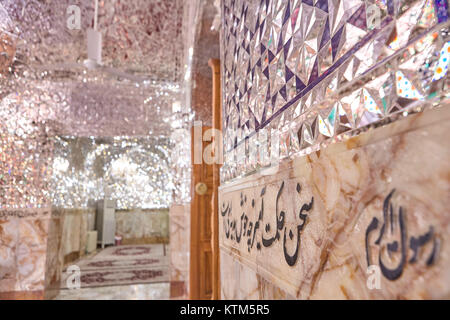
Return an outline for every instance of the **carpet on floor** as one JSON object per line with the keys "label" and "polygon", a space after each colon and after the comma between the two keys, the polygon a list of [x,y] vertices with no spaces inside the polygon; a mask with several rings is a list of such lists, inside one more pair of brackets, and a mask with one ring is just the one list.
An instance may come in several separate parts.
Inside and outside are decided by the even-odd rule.
{"label": "carpet on floor", "polygon": [[167,267],[169,263],[168,257],[153,257],[149,258],[143,258],[123,259],[105,258],[101,258],[81,260],[75,264],[80,267],[81,270],[100,270],[136,268],[148,267],[165,266]]}
{"label": "carpet on floor", "polygon": [[150,244],[148,245],[128,245],[114,246],[108,247],[104,249],[94,256],[93,258],[105,258],[124,259],[143,258],[147,258],[157,256],[162,256],[166,255],[165,250],[166,245],[160,244]]}
{"label": "carpet on floor", "polygon": [[[72,264],[79,267],[80,271],[80,288],[92,287],[111,286],[165,282],[169,282],[169,262],[163,245],[154,245],[128,245],[108,247],[91,257],[82,259]],[[77,281],[67,269],[63,273],[61,281],[61,289],[67,289],[69,284]]]}

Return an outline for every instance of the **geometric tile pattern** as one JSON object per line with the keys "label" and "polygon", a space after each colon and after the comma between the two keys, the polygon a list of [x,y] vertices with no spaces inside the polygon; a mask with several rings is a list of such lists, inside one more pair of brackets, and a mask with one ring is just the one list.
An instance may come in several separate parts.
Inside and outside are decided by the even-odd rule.
{"label": "geometric tile pattern", "polygon": [[[98,28],[103,34],[102,62],[105,66],[112,67],[152,80],[175,83],[180,81],[184,73],[180,58],[183,56],[183,11],[190,1],[174,0],[131,0],[127,1],[106,1],[100,2],[98,14]],[[84,69],[62,68],[56,66],[65,63],[81,62],[87,57],[86,46],[87,28],[92,27],[95,1],[87,0],[80,1],[64,0],[31,1],[26,0],[0,0],[0,34],[6,33],[13,38],[21,39],[17,44],[17,54],[21,63],[15,63],[16,69],[26,69],[31,73],[27,66],[32,66],[32,70],[41,69],[48,70],[56,67],[61,72],[48,74],[47,78],[59,79],[63,76],[68,80],[78,80]],[[67,22],[71,15],[65,13],[70,5],[77,5],[80,10],[80,30],[69,30]],[[106,76],[100,72],[92,72],[92,78],[102,79]]]}
{"label": "geometric tile pattern", "polygon": [[448,92],[447,76],[449,47],[448,24],[448,4],[447,0],[267,0],[223,0],[222,5],[222,19],[221,50],[223,94],[224,162],[221,172],[222,182],[244,175],[266,165],[268,156],[252,155],[252,148],[264,144],[271,147],[278,157],[285,158],[307,153],[344,136],[352,134],[395,115],[418,110],[447,98]]}
{"label": "geometric tile pattern", "polygon": [[50,91],[46,86],[30,88],[21,91],[18,87],[14,93],[0,100],[0,209],[7,208],[13,209],[18,208],[33,208],[46,207],[50,205],[48,189],[50,184],[52,163],[53,145],[51,138],[54,134],[53,128],[47,125],[46,121],[50,122],[54,117],[56,109],[63,108],[64,95],[62,91],[60,96],[49,94],[59,87],[50,87]]}

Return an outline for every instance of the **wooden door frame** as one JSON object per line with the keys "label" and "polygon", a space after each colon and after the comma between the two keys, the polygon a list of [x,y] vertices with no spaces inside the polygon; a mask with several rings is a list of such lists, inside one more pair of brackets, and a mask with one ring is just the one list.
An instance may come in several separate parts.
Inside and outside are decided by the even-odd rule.
{"label": "wooden door frame", "polygon": [[[198,300],[207,300],[212,298],[212,250],[210,241],[212,232],[210,223],[211,217],[212,181],[213,177],[212,166],[207,164],[203,160],[203,152],[208,142],[203,140],[204,133],[212,127],[203,126],[199,127],[193,126],[191,134],[191,150],[192,170],[191,193],[192,196],[190,218],[191,222],[190,233],[190,250],[189,285],[189,299]],[[208,187],[205,194],[199,194],[195,191],[197,183],[205,183]],[[200,163],[195,163],[195,158],[200,156]]]}
{"label": "wooden door frame", "polygon": [[[213,164],[213,186],[212,209],[212,215],[211,224],[212,234],[211,238],[212,256],[213,260],[212,265],[212,283],[213,287],[212,298],[214,300],[220,299],[220,263],[219,240],[219,226],[218,217],[219,213],[218,202],[218,188],[220,184],[220,168],[223,160],[223,156],[221,153],[219,163]],[[208,63],[212,70],[213,84],[212,115],[213,119],[212,123],[212,127],[222,133],[221,92],[220,69],[220,59],[210,59]],[[218,137],[214,139],[222,139],[222,136]]]}
{"label": "wooden door frame", "polygon": [[[218,226],[218,188],[220,184],[220,167],[223,159],[221,147],[222,143],[221,127],[220,68],[220,61],[212,58],[208,63],[212,71],[213,84],[212,91],[213,95],[212,104],[212,128],[192,126],[191,139],[191,151],[192,170],[191,193],[192,197],[191,208],[190,262],[189,299],[220,299],[219,249],[218,238],[219,233]],[[206,164],[203,158],[204,148],[211,143],[218,143],[219,155],[214,154],[217,163],[211,164]],[[204,182],[208,187],[207,192],[203,195],[198,194],[195,189],[198,182]],[[210,141],[203,141],[203,134],[210,129],[214,129]],[[194,161],[197,157],[202,158],[199,164]]]}

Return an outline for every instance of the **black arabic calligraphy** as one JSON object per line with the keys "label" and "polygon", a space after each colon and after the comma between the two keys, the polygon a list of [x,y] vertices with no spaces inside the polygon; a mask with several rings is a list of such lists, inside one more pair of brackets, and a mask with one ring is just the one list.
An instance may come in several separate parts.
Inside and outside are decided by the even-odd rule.
{"label": "black arabic calligraphy", "polygon": [[[439,239],[435,235],[434,228],[430,226],[429,231],[423,235],[415,237],[411,236],[409,240],[409,247],[413,253],[408,262],[407,258],[408,254],[407,249],[407,229],[405,212],[403,207],[399,206],[398,211],[398,215],[395,214],[392,202],[392,198],[395,192],[394,188],[383,201],[383,222],[377,239],[374,244],[381,247],[381,241],[388,231],[392,234],[394,233],[394,226],[398,223],[398,227],[400,231],[400,239],[387,243],[386,247],[388,256],[390,256],[395,253],[400,253],[400,259],[396,268],[389,268],[384,262],[381,253],[382,251],[380,247],[380,253],[378,259],[378,263],[382,273],[386,278],[392,281],[398,279],[402,275],[404,268],[407,263],[412,264],[416,263],[418,259],[418,255],[419,251],[424,245],[433,240],[433,248],[429,256],[426,260],[426,265],[430,266],[434,264],[437,256],[439,244]],[[380,221],[375,216],[366,229],[365,239],[366,253],[366,258],[368,266],[372,265],[371,253],[369,241],[369,237],[371,233],[378,229]],[[388,222],[391,230],[387,230]]]}
{"label": "black arabic calligraphy", "polygon": [[[254,247],[256,241],[256,248],[259,250],[272,246],[274,242],[280,241],[282,235],[284,257],[289,266],[294,266],[298,259],[301,237],[301,232],[304,228],[308,217],[306,213],[312,210],[314,202],[314,197],[312,197],[309,203],[304,203],[301,207],[298,213],[298,218],[302,221],[293,230],[286,227],[286,212],[280,209],[280,200],[286,184],[283,181],[277,193],[275,208],[274,224],[266,223],[263,230],[259,234],[261,234],[261,239],[257,238],[257,231],[261,229],[264,216],[264,197],[267,189],[264,186],[260,192],[261,204],[257,220],[252,222],[244,211],[238,219],[231,219],[232,213],[232,202],[222,204],[221,215],[224,219],[224,230],[226,238],[234,241],[239,244],[244,236],[247,240],[247,248],[249,253]],[[288,252],[287,243],[294,240],[295,245],[295,249],[292,254]],[[240,207],[242,208],[247,202],[247,197],[241,192],[240,199]],[[301,194],[301,187],[298,183],[296,188],[297,194]],[[251,203],[252,208],[256,208],[254,198]]]}

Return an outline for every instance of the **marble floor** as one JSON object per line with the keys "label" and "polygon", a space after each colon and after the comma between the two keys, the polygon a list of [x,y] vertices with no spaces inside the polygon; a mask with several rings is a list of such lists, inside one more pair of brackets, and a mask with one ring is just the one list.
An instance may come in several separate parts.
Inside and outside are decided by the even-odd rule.
{"label": "marble floor", "polygon": [[[62,285],[59,295],[55,297],[55,300],[161,300],[170,298],[170,282],[159,282],[147,283],[143,283],[117,284],[103,286],[88,286],[77,289],[70,289]],[[154,245],[122,246],[99,249],[94,253],[84,257],[72,264],[81,266],[81,272],[90,272],[85,269],[87,264],[94,262],[99,262],[103,263],[111,261],[112,270],[107,266],[106,272],[117,270],[128,272],[133,269],[134,262],[138,261],[142,264],[143,259],[151,260],[158,263],[162,259],[164,266],[167,262],[167,253],[165,245]],[[117,256],[111,255],[111,251],[117,251],[122,254],[119,260]],[[92,271],[100,273],[105,272],[105,267]]]}
{"label": "marble floor", "polygon": [[135,285],[115,286],[88,288],[75,289],[71,290],[67,289],[61,290],[59,295],[54,300],[166,300],[170,298],[170,284],[168,283],[161,283],[141,284]]}

